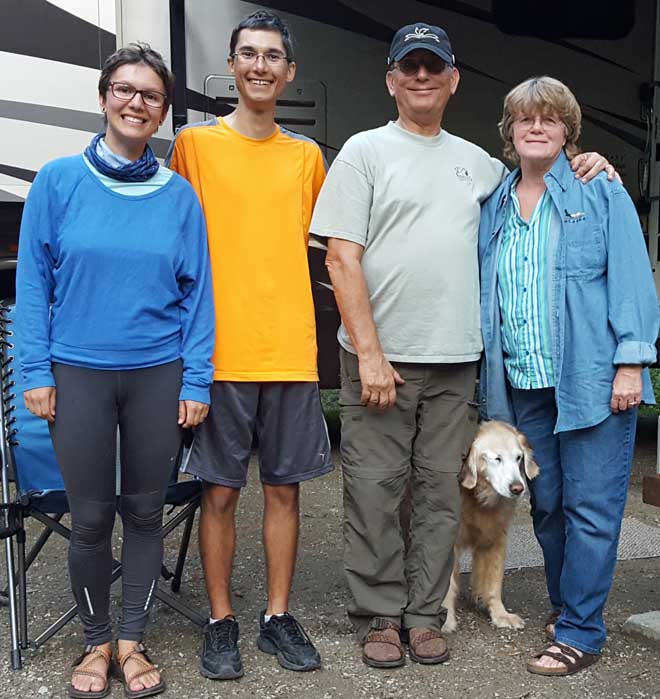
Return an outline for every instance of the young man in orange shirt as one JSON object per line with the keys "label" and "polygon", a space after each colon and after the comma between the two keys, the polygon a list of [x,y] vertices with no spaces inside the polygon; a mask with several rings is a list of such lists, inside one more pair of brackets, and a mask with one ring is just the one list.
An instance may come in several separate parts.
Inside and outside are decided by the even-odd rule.
{"label": "young man in orange shirt", "polygon": [[234,679],[243,674],[230,589],[235,543],[235,512],[241,489],[245,484],[254,431],[259,441],[260,474],[264,493],[264,543],[268,582],[268,602],[260,621],[259,649],[277,656],[282,667],[302,671],[320,668],[320,656],[300,624],[289,613],[289,594],[295,565],[299,523],[299,483],[332,470],[329,441],[319,398],[314,310],[307,256],[308,232],[312,210],[326,173],[322,154],[315,142],[279,127],[274,119],[276,101],[296,73],[288,27],[273,13],[257,11],[240,22],[231,35],[228,67],[235,77],[239,98],[237,109],[228,116],[181,129],[173,145],[169,166],[189,180],[198,194],[206,215],[216,311],[216,341],[213,359],[215,369],[209,416],[201,429],[197,429],[187,470],[204,480],[200,528],[200,547],[212,615],[205,629],[200,666],[202,675],[215,679]]}

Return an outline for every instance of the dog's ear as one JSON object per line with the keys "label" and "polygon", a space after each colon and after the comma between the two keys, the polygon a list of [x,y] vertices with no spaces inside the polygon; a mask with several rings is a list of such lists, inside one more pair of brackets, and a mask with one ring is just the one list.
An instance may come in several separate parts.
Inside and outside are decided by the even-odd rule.
{"label": "dog's ear", "polygon": [[467,489],[474,489],[477,483],[477,465],[478,453],[474,442],[471,447],[467,457],[462,467],[459,477],[459,481],[462,486]]}
{"label": "dog's ear", "polygon": [[533,451],[525,435],[518,430],[518,439],[523,452],[525,474],[529,480],[535,478],[539,473],[539,467],[534,459]]}

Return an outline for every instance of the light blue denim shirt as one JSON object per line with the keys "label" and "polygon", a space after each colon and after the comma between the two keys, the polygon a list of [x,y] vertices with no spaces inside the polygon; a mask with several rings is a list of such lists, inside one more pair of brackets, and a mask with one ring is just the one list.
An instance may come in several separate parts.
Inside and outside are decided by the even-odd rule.
{"label": "light blue denim shirt", "polygon": [[[544,178],[554,206],[548,242],[547,277],[556,401],[558,412],[555,433],[598,425],[609,416],[612,385],[618,364],[649,365],[656,360],[655,342],[660,328],[660,314],[654,281],[636,210],[624,187],[619,182],[609,182],[603,173],[585,185],[575,178],[563,151]],[[479,240],[479,255],[481,274],[481,323],[485,350],[481,380],[482,413],[489,418],[514,422],[502,350],[500,311],[497,292],[497,260],[511,182],[521,174],[513,171],[482,206]],[[644,369],[642,399],[648,403],[655,403],[649,372]]]}

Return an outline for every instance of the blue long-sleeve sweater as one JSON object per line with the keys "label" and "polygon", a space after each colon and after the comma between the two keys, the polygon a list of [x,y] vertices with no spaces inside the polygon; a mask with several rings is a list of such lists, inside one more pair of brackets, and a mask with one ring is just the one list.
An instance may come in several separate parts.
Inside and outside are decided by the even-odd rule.
{"label": "blue long-sleeve sweater", "polygon": [[51,372],[51,362],[96,369],[134,369],[160,365],[181,358],[183,362],[183,381],[180,398],[209,403],[209,389],[214,371],[210,359],[214,344],[214,311],[205,225],[201,208],[191,185],[177,174],[155,192],[139,196],[127,196],[106,188],[85,164],[81,155],[48,162],[37,175],[25,205],[20,233],[17,278],[17,313],[25,343],[22,350],[21,367],[26,389],[56,385]]}

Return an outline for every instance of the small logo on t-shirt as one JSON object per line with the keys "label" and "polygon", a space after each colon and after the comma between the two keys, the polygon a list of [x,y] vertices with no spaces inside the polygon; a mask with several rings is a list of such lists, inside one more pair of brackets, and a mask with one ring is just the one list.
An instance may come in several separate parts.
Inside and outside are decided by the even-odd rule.
{"label": "small logo on t-shirt", "polygon": [[435,34],[431,33],[429,27],[415,27],[414,33],[410,33],[405,35],[404,41],[426,39],[430,39],[434,40],[438,43],[440,43],[439,37]]}
{"label": "small logo on t-shirt", "polygon": [[464,167],[456,166],[454,169],[456,175],[458,179],[468,184],[472,184],[473,180],[468,170]]}

